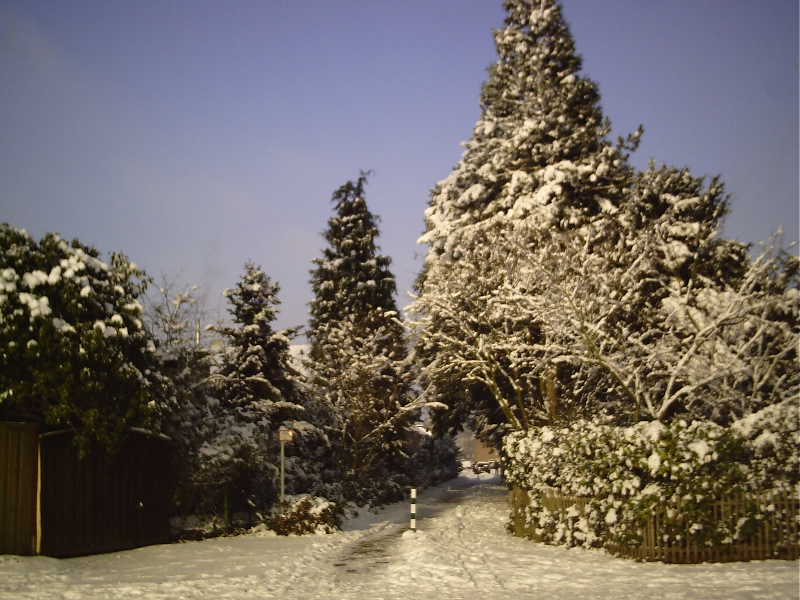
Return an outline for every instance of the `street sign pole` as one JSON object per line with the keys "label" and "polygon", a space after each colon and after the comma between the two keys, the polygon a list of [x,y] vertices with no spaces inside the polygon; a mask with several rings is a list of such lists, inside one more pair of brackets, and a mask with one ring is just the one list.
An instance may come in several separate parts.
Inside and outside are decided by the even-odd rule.
{"label": "street sign pole", "polygon": [[292,441],[293,437],[293,431],[285,426],[280,426],[278,432],[280,444],[280,502],[282,506],[285,499],[285,444]]}
{"label": "street sign pole", "polygon": [[280,441],[280,502],[282,506],[284,504],[285,494],[285,449],[285,442],[282,438]]}

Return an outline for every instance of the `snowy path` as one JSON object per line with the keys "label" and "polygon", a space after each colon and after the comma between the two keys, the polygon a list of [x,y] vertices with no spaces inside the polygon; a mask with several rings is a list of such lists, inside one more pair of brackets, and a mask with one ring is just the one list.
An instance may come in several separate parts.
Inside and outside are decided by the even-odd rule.
{"label": "snowy path", "polygon": [[481,481],[465,476],[423,493],[418,502],[419,530],[415,536],[404,532],[407,524],[408,504],[393,505],[377,515],[367,514],[348,522],[344,532],[331,535],[284,538],[252,535],[142,548],[125,552],[63,560],[40,557],[0,556],[0,600],[49,599],[189,599],[236,600],[268,598],[302,599],[431,600],[534,598],[547,600],[588,598],[621,600],[655,597],[669,599],[798,599],[798,563],[779,561],[687,566],[637,563],[612,557],[602,552],[544,546],[507,536],[503,528],[507,517],[506,490],[494,479]]}

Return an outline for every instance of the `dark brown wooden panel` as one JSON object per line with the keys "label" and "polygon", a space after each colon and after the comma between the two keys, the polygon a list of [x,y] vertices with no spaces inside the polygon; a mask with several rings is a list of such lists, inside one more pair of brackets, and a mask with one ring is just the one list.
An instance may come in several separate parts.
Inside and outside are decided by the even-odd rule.
{"label": "dark brown wooden panel", "polygon": [[81,459],[72,443],[72,436],[68,434],[47,435],[42,438],[43,487],[42,492],[42,554],[61,557],[107,552],[169,541],[169,518],[172,507],[173,484],[170,445],[165,439],[133,431],[116,454],[112,455],[96,449]]}
{"label": "dark brown wooden panel", "polygon": [[0,425],[0,554],[13,554],[30,555],[36,553],[37,471],[38,465],[37,449],[38,437],[38,426],[31,424],[3,422]]}

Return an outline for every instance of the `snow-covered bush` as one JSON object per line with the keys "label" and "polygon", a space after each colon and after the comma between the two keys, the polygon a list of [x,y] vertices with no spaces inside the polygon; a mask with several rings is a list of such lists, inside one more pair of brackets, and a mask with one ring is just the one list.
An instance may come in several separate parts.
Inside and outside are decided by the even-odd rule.
{"label": "snow-covered bush", "polygon": [[747,441],[747,446],[752,449],[749,477],[753,486],[766,489],[789,476],[789,482],[796,482],[800,476],[800,408],[798,400],[794,399],[770,406],[737,421],[732,424],[732,430]]}
{"label": "snow-covered bush", "polygon": [[0,223],[0,418],[35,420],[51,426],[75,428],[77,442],[84,450],[94,441],[113,448],[131,426],[148,426],[159,409],[163,391],[153,341],[143,325],[140,298],[149,281],[143,271],[121,254],[112,254],[110,262],[102,261],[97,250],[78,241],[67,242],[56,234],[47,234],[38,243],[22,230]]}
{"label": "snow-covered bush", "polygon": [[333,533],[341,528],[343,513],[341,506],[324,498],[306,495],[287,497],[283,505],[278,504],[273,509],[271,515],[264,520],[266,527],[280,535],[298,535],[318,533]]}
{"label": "snow-covered bush", "polygon": [[[536,538],[551,543],[573,546],[631,547],[642,543],[642,533],[647,520],[656,513],[665,515],[663,544],[669,545],[688,540],[699,546],[717,546],[745,541],[777,508],[769,499],[781,495],[798,496],[800,477],[797,454],[800,449],[800,428],[797,417],[798,401],[789,400],[725,427],[706,421],[676,421],[668,425],[653,420],[624,428],[581,421],[560,429],[545,427],[509,434],[503,447],[506,476],[509,484],[529,491],[529,504],[525,509],[526,525]],[[713,503],[734,494],[752,499],[744,513],[732,518],[716,519]],[[584,498],[586,506],[560,510],[549,504],[547,498],[555,495]],[[783,539],[782,544],[798,544],[798,539]],[[781,517],[792,520],[798,515],[786,514]]]}

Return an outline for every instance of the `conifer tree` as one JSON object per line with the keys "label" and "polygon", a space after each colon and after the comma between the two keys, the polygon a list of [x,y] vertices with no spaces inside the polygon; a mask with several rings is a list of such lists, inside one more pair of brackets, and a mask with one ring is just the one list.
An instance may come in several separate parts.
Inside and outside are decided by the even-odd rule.
{"label": "conifer tree", "polygon": [[199,449],[204,461],[205,480],[226,484],[234,507],[246,508],[246,504],[264,507],[275,499],[278,445],[276,432],[280,426],[304,418],[303,400],[290,363],[289,342],[297,329],[275,332],[272,326],[277,314],[279,285],[271,281],[261,268],[252,263],[246,263],[244,273],[235,288],[226,291],[233,324],[217,328],[229,343],[219,368],[209,379],[219,401],[214,418],[206,424],[212,430],[208,441]]}
{"label": "conifer tree", "polygon": [[729,200],[720,177],[715,177],[706,185],[703,178],[694,176],[687,167],[680,169],[664,165],[657,167],[651,162],[647,169],[636,174],[626,202],[617,219],[631,239],[642,229],[652,226],[657,230],[661,243],[653,262],[657,267],[658,275],[667,286],[667,279],[678,279],[684,283],[694,276],[701,276],[709,283],[718,284],[740,278],[747,266],[746,245],[737,242],[720,238],[719,234],[723,221],[729,210]]}
{"label": "conifer tree", "polygon": [[[417,283],[419,299],[413,306],[424,317],[428,331],[441,335],[457,335],[449,319],[438,314],[435,302],[429,302],[456,272],[470,272],[461,261],[479,260],[483,248],[489,248],[523,222],[527,228],[562,231],[584,227],[599,215],[617,211],[634,176],[626,158],[637,146],[641,129],[614,144],[609,141],[610,124],[602,113],[597,85],[580,73],[582,63],[557,0],[505,0],[506,17],[504,27],[494,33],[498,59],[481,91],[481,114],[463,156],[450,175],[434,188],[426,215],[426,230],[419,242],[429,245],[426,261]],[[507,419],[497,405],[497,394],[510,397],[515,392],[500,380],[491,386],[475,383],[467,372],[453,373],[443,381],[424,381],[424,385],[452,409],[440,415],[440,424],[454,430],[467,421],[481,432],[491,432],[495,441]],[[427,344],[423,337],[416,354],[422,367],[443,359],[436,344]],[[476,336],[492,325],[475,323]],[[536,330],[525,323],[517,323],[535,338]]]}
{"label": "conifer tree", "polygon": [[[581,248],[583,260],[612,272],[633,263],[636,277],[627,281],[624,296],[610,296],[615,323],[631,335],[648,335],[662,318],[662,303],[676,288],[706,286],[717,292],[743,276],[747,266],[745,246],[716,238],[728,205],[723,187],[716,177],[708,185],[685,169],[653,166],[639,174],[628,164],[628,154],[637,148],[642,129],[613,144],[608,140],[610,125],[602,115],[596,85],[579,73],[581,62],[557,0],[506,0],[506,26],[495,33],[498,61],[491,70],[481,97],[482,113],[462,159],[450,175],[434,188],[426,217],[426,231],[420,241],[429,245],[426,262],[417,283],[419,298],[410,308],[421,318],[417,354],[428,388],[452,408],[441,423],[454,430],[466,422],[496,442],[508,426],[525,427],[526,418],[552,419],[561,393],[571,397],[571,413],[596,402],[593,394],[612,388],[600,369],[584,369],[579,375],[569,361],[547,362],[548,329],[514,307],[534,306],[564,282],[535,276],[521,284],[509,253],[524,257],[522,266],[536,258],[564,265],[570,273],[579,268],[566,259],[568,248]],[[576,289],[594,289],[593,275],[583,283],[573,278]],[[568,309],[560,316],[568,323]]]}
{"label": "conifer tree", "polygon": [[[343,321],[348,317],[353,317],[359,325],[367,329],[392,323],[397,312],[395,298],[396,282],[389,268],[392,259],[379,253],[376,241],[378,235],[377,220],[367,207],[364,190],[369,172],[362,172],[356,181],[348,181],[334,192],[332,199],[336,213],[328,222],[328,227],[324,234],[328,246],[323,251],[323,258],[313,260],[316,267],[312,272],[311,283],[315,298],[310,305],[310,336],[312,344],[312,357],[318,353],[318,345],[326,327]],[[402,348],[402,329],[395,326],[397,334],[393,340],[395,353]]]}
{"label": "conifer tree", "polygon": [[404,453],[404,428],[417,413],[409,408],[405,341],[394,297],[396,287],[395,280],[389,269],[390,258],[380,254],[375,241],[378,235],[377,220],[367,208],[364,190],[368,174],[363,171],[355,182],[349,181],[336,190],[332,197],[335,213],[329,221],[324,236],[328,244],[311,275],[311,282],[314,293],[308,337],[311,344],[309,366],[310,390],[330,408],[329,433],[341,454],[339,458],[346,487],[343,492],[346,497],[360,501],[382,502],[401,494],[399,477],[406,468]]}
{"label": "conifer tree", "polygon": [[215,380],[223,385],[222,402],[244,414],[254,411],[259,415],[284,408],[299,409],[300,403],[289,355],[289,341],[297,334],[297,328],[275,333],[272,326],[277,314],[279,285],[271,281],[259,266],[248,262],[245,266],[245,271],[236,287],[225,291],[231,305],[229,309],[233,322],[232,326],[220,327],[218,331],[228,339],[228,351]]}

